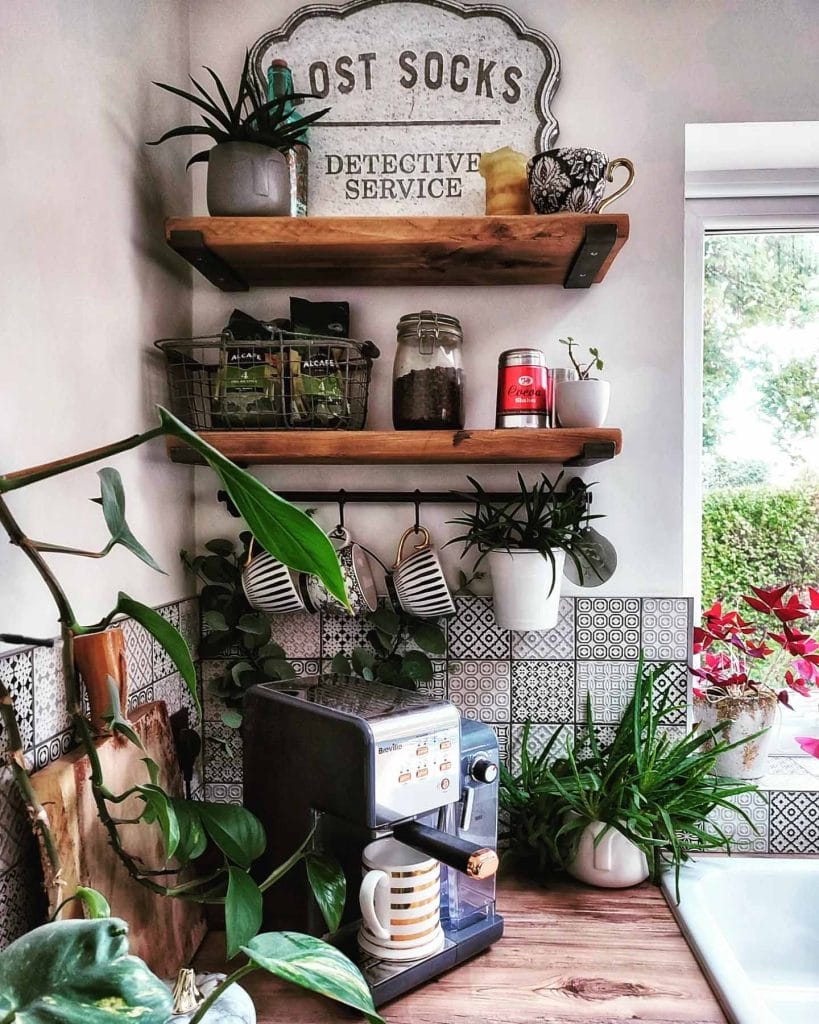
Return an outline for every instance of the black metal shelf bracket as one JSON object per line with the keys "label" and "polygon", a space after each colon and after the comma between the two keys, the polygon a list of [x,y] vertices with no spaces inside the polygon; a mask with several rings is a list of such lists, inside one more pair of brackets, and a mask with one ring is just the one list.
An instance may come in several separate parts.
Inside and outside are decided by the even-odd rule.
{"label": "black metal shelf bracket", "polygon": [[614,460],[616,453],[616,447],[613,441],[604,440],[600,441],[585,442],[582,447],[582,451],[579,455],[564,461],[564,466],[579,467],[591,466],[606,461]]}
{"label": "black metal shelf bracket", "polygon": [[189,230],[172,230],[169,235],[168,244],[214,285],[224,292],[249,291],[248,283],[240,276],[219,256],[208,247],[201,232]]}
{"label": "black metal shelf bracket", "polygon": [[617,240],[617,224],[593,224],[586,226],[584,238],[573,259],[563,285],[564,289],[588,289],[594,281]]}

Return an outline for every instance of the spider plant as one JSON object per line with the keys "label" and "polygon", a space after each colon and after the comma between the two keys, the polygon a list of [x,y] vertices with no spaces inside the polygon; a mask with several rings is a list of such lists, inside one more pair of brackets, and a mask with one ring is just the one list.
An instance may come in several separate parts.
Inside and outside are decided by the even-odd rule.
{"label": "spider plant", "polygon": [[657,689],[657,682],[668,665],[646,672],[641,655],[637,668],[634,692],[609,745],[599,744],[589,695],[586,701],[586,727],[576,740],[569,740],[564,757],[551,758],[561,733],[558,729],[540,753],[534,754],[529,750],[530,726],[524,728],[520,767],[514,774],[501,765],[500,805],[509,813],[510,855],[542,873],[549,867],[566,868],[573,861],[582,832],[594,820],[607,825],[595,842],[599,842],[610,828],[616,828],[644,853],[654,882],[667,867],[674,867],[679,903],[679,870],[691,852],[723,848],[730,853],[730,838],[709,815],[717,807],[727,808],[741,816],[756,831],[755,825],[743,810],[731,802],[733,798],[757,789],[752,784],[713,775],[717,757],[747,740],[731,743],[719,738],[722,726],[704,732],[696,730],[676,740],[666,730],[667,721],[682,706],[674,704],[667,688]]}
{"label": "spider plant", "polygon": [[[167,140],[187,135],[208,136],[217,143],[240,142],[256,143],[284,153],[298,145],[308,146],[304,139],[305,129],[326,114],[330,107],[299,117],[292,114],[293,103],[315,95],[310,93],[289,93],[269,101],[251,69],[249,50],[245,57],[235,101],[231,99],[219,76],[209,67],[203,66],[213,80],[219,98],[215,98],[198,81],[189,76],[198,94],[190,93],[171,85],[153,82],[160,88],[189,101],[200,109],[204,125],[183,125],[170,130],[149,145],[158,145]],[[185,168],[195,163],[208,161],[210,150],[203,150],[191,157]]]}
{"label": "spider plant", "polygon": [[532,488],[528,488],[522,475],[518,473],[520,495],[505,504],[491,499],[477,479],[467,477],[474,489],[474,494],[459,494],[474,506],[474,511],[466,511],[448,523],[467,527],[465,532],[446,543],[464,543],[463,555],[475,548],[480,555],[474,564],[476,569],[491,550],[536,550],[551,564],[553,572],[551,591],[557,581],[555,549],[562,549],[574,564],[582,583],[585,569],[590,566],[597,573],[592,560],[595,550],[584,532],[585,525],[591,520],[604,517],[588,514],[587,492],[593,484],[572,492],[559,493],[559,487],[564,475],[561,471],[553,484],[544,473]]}

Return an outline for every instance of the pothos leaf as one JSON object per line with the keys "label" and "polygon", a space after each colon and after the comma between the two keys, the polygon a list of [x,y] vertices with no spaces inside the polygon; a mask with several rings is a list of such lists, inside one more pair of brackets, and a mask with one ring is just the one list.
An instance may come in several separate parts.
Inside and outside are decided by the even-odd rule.
{"label": "pothos leaf", "polygon": [[258,932],[262,922],[262,894],[255,882],[244,870],[231,865],[228,869],[228,883],[225,906],[225,914],[227,957],[231,959],[239,953],[242,946],[249,942]]}
{"label": "pothos leaf", "polygon": [[111,908],[105,896],[97,890],[93,888],[84,886],[78,886],[74,894],[74,898],[83,903],[87,913],[87,918],[93,920],[111,917]]}
{"label": "pothos leaf", "polygon": [[198,812],[205,830],[212,840],[227,857],[241,867],[246,868],[263,853],[266,843],[266,836],[260,821],[249,811],[239,805],[209,803],[198,803]]}
{"label": "pothos leaf", "polygon": [[225,489],[258,542],[274,557],[293,569],[314,573],[346,609],[350,607],[335,548],[323,531],[303,512],[271,491],[257,479],[238,467],[187,427],[163,407],[159,407],[160,422],[165,433],[178,438],[203,457],[220,478]]}
{"label": "pothos leaf", "polygon": [[340,924],[346,898],[346,879],[343,871],[336,860],[326,855],[310,852],[304,854],[308,878],[313,893],[318,903],[330,933],[336,931]]}

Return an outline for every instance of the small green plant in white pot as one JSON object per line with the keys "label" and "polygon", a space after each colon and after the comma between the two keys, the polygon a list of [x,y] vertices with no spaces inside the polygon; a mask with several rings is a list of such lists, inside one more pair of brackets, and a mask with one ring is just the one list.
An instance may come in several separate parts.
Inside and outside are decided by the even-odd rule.
{"label": "small green plant in white pot", "polygon": [[602,517],[589,515],[587,509],[587,489],[559,494],[558,489],[563,473],[552,484],[543,473],[539,482],[529,489],[519,473],[520,495],[507,503],[495,502],[475,479],[467,477],[476,491],[462,495],[475,509],[449,522],[467,527],[466,532],[448,543],[463,542],[465,554],[475,547],[479,553],[476,567],[488,557],[493,590],[494,615],[499,626],[518,631],[546,631],[557,624],[562,575],[566,556],[573,562],[581,582],[592,564],[593,551],[584,529],[589,520]]}
{"label": "small green plant in white pot", "polygon": [[202,111],[203,125],[184,125],[170,130],[150,145],[158,145],[170,139],[189,135],[210,137],[217,145],[197,153],[187,162],[187,167],[199,162],[208,162],[207,203],[211,216],[286,216],[291,212],[290,173],[287,155],[294,147],[306,146],[305,133],[308,126],[325,115],[329,107],[300,117],[294,115],[293,107],[296,102],[313,95],[290,92],[268,101],[250,66],[250,53],[246,53],[236,98],[232,100],[220,79],[210,68],[205,67],[216,87],[218,99],[214,98],[199,82],[191,78],[198,95],[161,83],[153,84],[192,103]]}
{"label": "small green plant in white pot", "polygon": [[560,343],[567,346],[569,359],[577,376],[576,380],[561,380],[556,383],[555,392],[555,406],[558,420],[561,427],[570,428],[592,428],[601,427],[604,423],[608,412],[610,397],[610,386],[608,382],[592,376],[593,371],[599,372],[603,370],[604,364],[600,357],[598,349],[593,347],[589,349],[590,360],[586,363],[575,357],[574,351],[576,343],[572,337],[560,339]]}

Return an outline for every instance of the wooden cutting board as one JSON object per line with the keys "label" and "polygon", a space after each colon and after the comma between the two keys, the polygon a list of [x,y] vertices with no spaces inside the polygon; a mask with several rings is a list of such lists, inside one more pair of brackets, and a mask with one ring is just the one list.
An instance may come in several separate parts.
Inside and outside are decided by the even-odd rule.
{"label": "wooden cutting board", "polygon": [[[59,848],[65,885],[63,895],[70,895],[78,885],[92,886],[108,898],[113,914],[129,922],[131,952],[143,958],[154,972],[164,978],[174,977],[178,968],[188,964],[207,931],[201,906],[158,895],[132,880],[109,844],[107,833],[98,818],[90,783],[90,761],[80,748],[56,760],[30,777],[35,791],[47,813]],[[165,702],[154,702],[141,707],[128,716],[146,751],[120,737],[110,737],[96,743],[106,786],[117,794],[138,783],[150,781],[142,758],[149,755],[160,767],[160,784],[175,797],[184,793]],[[124,849],[151,869],[167,868],[159,826],[141,823],[118,827]],[[114,817],[134,818],[143,808],[142,799],[131,797],[120,805],[108,804]],[[82,907],[76,901],[67,908],[69,915],[82,916]],[[163,877],[174,885],[178,875]]]}

